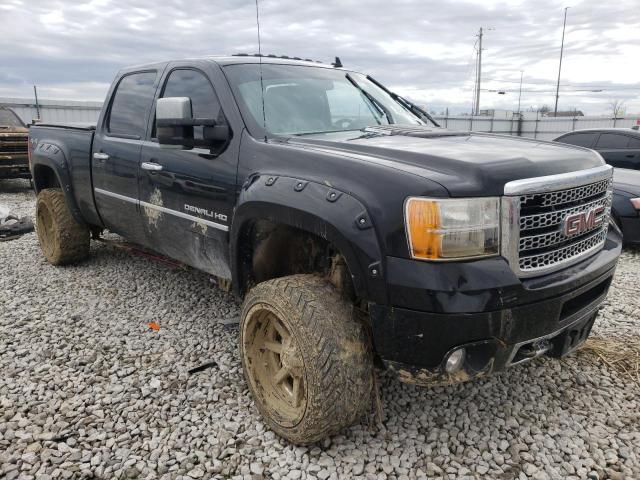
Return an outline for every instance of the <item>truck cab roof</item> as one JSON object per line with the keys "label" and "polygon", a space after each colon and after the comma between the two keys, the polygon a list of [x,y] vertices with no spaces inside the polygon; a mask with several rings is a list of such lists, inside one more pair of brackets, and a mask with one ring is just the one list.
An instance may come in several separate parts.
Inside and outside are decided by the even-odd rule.
{"label": "truck cab roof", "polygon": [[154,68],[161,68],[170,63],[179,61],[184,62],[193,61],[191,62],[207,61],[215,63],[221,66],[240,64],[258,64],[260,63],[267,64],[293,65],[326,68],[328,69],[341,68],[330,64],[298,57],[290,57],[285,55],[279,56],[268,54],[258,55],[260,54],[235,54],[231,55],[215,55],[177,59],[162,62],[158,62],[129,66],[121,69],[120,73]]}

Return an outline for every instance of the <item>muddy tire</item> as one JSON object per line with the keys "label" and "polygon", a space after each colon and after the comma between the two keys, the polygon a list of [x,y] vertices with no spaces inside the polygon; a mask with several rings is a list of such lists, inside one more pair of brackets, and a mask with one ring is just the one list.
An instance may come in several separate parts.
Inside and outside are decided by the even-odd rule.
{"label": "muddy tire", "polygon": [[372,375],[373,366],[371,347],[365,326],[353,314],[353,307],[329,283],[314,275],[295,275],[261,282],[248,293],[243,304],[240,325],[240,350],[244,374],[256,405],[269,427],[281,436],[296,444],[308,444],[332,435],[357,422],[371,407]]}
{"label": "muddy tire", "polygon": [[77,223],[68,209],[64,195],[60,189],[45,189],[38,192],[36,206],[36,230],[41,249],[47,261],[53,265],[64,265],[78,262],[88,257],[90,238],[88,228]]}

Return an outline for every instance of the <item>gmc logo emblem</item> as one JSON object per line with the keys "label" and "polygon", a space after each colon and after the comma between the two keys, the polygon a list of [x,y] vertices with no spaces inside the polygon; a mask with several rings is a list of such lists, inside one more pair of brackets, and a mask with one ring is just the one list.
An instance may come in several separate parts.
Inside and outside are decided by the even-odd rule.
{"label": "gmc logo emblem", "polygon": [[569,215],[563,220],[563,234],[568,237],[576,235],[593,229],[603,224],[605,220],[605,206],[598,206],[587,211]]}

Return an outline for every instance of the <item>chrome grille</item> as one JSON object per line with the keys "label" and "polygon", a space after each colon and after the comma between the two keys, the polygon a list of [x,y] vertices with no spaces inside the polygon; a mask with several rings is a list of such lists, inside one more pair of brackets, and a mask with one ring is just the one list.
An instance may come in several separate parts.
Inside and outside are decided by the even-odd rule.
{"label": "chrome grille", "polygon": [[602,180],[602,181],[579,187],[565,190],[540,194],[525,195],[521,197],[520,201],[523,206],[528,206],[532,204],[540,204],[540,206],[553,206],[581,200],[598,194],[607,190],[610,180]]}
{"label": "chrome grille", "polygon": [[[608,198],[602,196],[606,191],[600,193],[600,197],[596,200],[577,206],[566,208],[560,210],[548,211],[531,215],[522,215],[520,218],[520,230],[529,230],[543,228],[551,226],[558,225],[566,216],[583,211],[587,211],[592,208],[599,206],[608,206],[609,200]],[[523,211],[521,203],[521,212]]]}
{"label": "chrome grille", "polygon": [[[502,245],[503,255],[509,262],[515,273],[522,277],[540,275],[554,271],[574,263],[598,251],[604,244],[607,235],[612,193],[611,167],[605,166],[576,173],[522,180],[508,183],[505,187],[505,196],[503,200]],[[564,227],[568,217],[585,213],[580,219],[580,230],[573,235],[565,232]],[[604,211],[596,217],[588,213],[599,207],[604,207]],[[587,218],[603,218],[603,222],[588,222]]]}
{"label": "chrome grille", "polygon": [[606,237],[607,232],[606,228],[600,230],[584,239],[576,243],[569,244],[565,247],[537,255],[527,256],[520,257],[520,268],[524,271],[541,268],[564,260],[591,251],[596,247],[601,246]]}

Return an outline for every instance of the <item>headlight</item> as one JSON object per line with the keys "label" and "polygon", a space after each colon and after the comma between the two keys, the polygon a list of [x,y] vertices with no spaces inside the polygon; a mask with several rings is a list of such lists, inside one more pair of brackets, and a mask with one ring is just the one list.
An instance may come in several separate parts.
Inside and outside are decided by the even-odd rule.
{"label": "headlight", "polygon": [[427,260],[452,260],[495,255],[499,253],[500,223],[500,203],[498,197],[490,197],[455,199],[435,199],[419,197],[411,197],[406,200],[405,209],[405,224],[410,251],[413,258]]}
{"label": "headlight", "polygon": [[640,198],[634,198],[630,200],[632,204],[636,210],[640,210]]}

